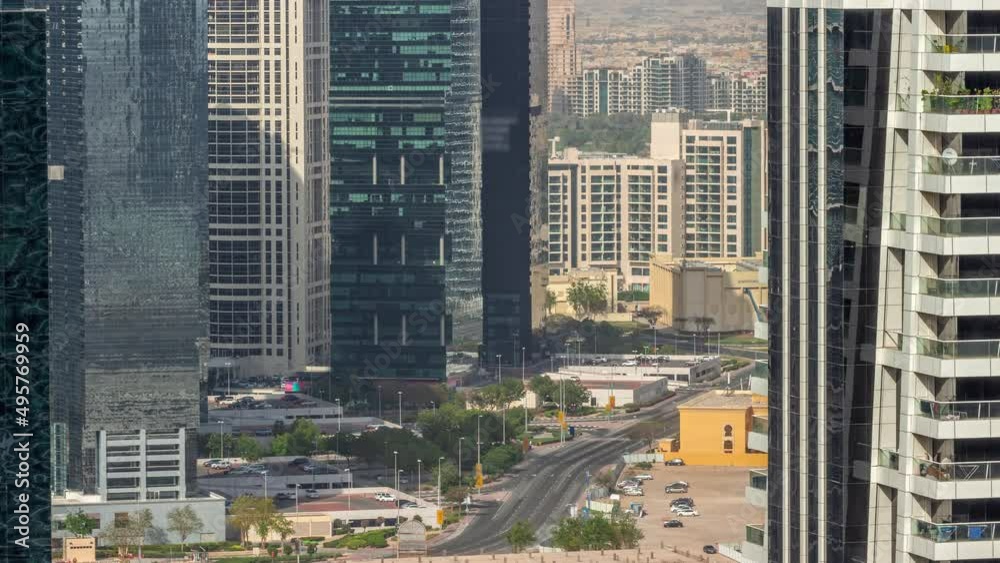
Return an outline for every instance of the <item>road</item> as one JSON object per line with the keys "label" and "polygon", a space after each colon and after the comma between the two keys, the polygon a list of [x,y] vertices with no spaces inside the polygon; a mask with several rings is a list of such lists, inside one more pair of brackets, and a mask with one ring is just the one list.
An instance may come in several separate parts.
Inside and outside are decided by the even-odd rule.
{"label": "road", "polygon": [[629,435],[629,430],[642,421],[655,421],[664,423],[664,435],[678,431],[677,404],[693,396],[692,392],[682,392],[676,396],[637,414],[636,419],[616,428],[591,429],[586,435],[555,450],[544,448],[533,451],[517,469],[516,473],[492,490],[484,491],[506,493],[502,501],[477,503],[471,509],[476,516],[461,533],[437,544],[431,550],[431,554],[448,555],[507,552],[510,548],[503,534],[517,521],[526,520],[530,522],[540,543],[546,541],[554,524],[568,513],[567,505],[576,503],[585,490],[587,473],[594,475],[603,467],[620,461],[623,454],[642,446],[644,442]]}

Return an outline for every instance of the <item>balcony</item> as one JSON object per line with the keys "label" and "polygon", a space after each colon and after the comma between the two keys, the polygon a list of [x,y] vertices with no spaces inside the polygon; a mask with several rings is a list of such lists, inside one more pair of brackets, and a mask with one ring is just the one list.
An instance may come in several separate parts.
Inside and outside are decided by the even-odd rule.
{"label": "balcony", "polygon": [[903,249],[942,255],[963,255],[992,254],[991,248],[1000,248],[1000,218],[993,217],[957,218],[945,218],[895,213],[890,213],[886,241],[888,245]]}
{"label": "balcony", "polygon": [[971,439],[994,435],[994,429],[1000,432],[1000,401],[966,401],[938,402],[926,400],[917,400],[917,417],[914,421],[914,433],[937,439]]}
{"label": "balcony", "polygon": [[755,373],[750,376],[750,389],[752,393],[766,397],[768,394],[768,377],[765,375],[759,375]]}
{"label": "balcony", "polygon": [[767,470],[751,470],[748,484],[745,489],[745,498],[748,504],[755,507],[762,508],[767,508]]}
{"label": "balcony", "polygon": [[926,49],[923,69],[944,72],[958,72],[967,71],[978,72],[995,70],[1000,68],[1000,52],[997,47],[1000,42],[1000,35],[990,34],[951,34],[947,35],[926,35]]}
{"label": "balcony", "polygon": [[[904,337],[904,350],[919,355],[942,359],[1000,359],[1000,340],[958,340],[948,341],[917,337]],[[981,375],[969,373],[970,376]]]}
{"label": "balcony", "polygon": [[883,344],[878,353],[885,363],[902,368],[912,362],[912,369],[931,376],[944,378],[961,377],[977,377],[1000,373],[1000,340],[966,340],[946,341],[923,337],[917,337],[885,332],[883,336]]}
{"label": "balcony", "polygon": [[922,156],[922,169],[923,173],[921,190],[948,194],[977,193],[1000,191],[1000,156],[964,156],[951,160],[946,160],[940,156]]}
{"label": "balcony", "polygon": [[932,560],[990,559],[995,556],[993,551],[1000,549],[1000,522],[938,523],[914,519],[913,524],[914,539],[910,548],[911,553]]}
{"label": "balcony", "polygon": [[968,316],[1000,315],[1000,279],[955,279],[919,278],[919,293],[915,307],[918,312],[941,317]]}
{"label": "balcony", "polygon": [[759,416],[753,416],[750,432],[748,434],[748,440],[747,447],[752,450],[763,452],[767,452],[768,448],[768,418]]}
{"label": "balcony", "polygon": [[920,293],[927,296],[943,298],[989,298],[1000,297],[1000,278],[956,279],[920,278]]}
{"label": "balcony", "polygon": [[920,121],[918,125],[922,130],[943,133],[969,133],[1000,130],[1000,95],[994,94],[992,89],[981,93],[943,94],[926,92],[922,95],[923,111],[919,116]]}

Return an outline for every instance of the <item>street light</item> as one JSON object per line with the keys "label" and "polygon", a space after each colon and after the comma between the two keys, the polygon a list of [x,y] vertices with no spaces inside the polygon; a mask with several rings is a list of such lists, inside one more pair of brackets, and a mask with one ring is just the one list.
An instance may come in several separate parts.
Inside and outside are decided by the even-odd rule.
{"label": "street light", "polygon": [[[502,441],[505,445],[506,441],[506,402],[502,409]],[[498,383],[502,389],[500,391],[503,395],[502,388],[502,374],[501,369],[502,355],[498,353],[497,358],[497,375]]]}
{"label": "street light", "polygon": [[300,484],[296,483],[295,486],[295,508],[296,516],[298,516],[299,510],[299,503],[298,496],[299,492]]}
{"label": "street light", "polygon": [[[351,498],[353,482],[353,476],[349,468],[344,470],[347,475],[348,479],[348,512],[352,511],[351,510]],[[350,515],[348,515],[348,524],[350,524]]]}
{"label": "street light", "polygon": [[224,461],[225,460],[224,451],[224,426],[225,422],[222,420],[218,420],[220,431],[220,459]]}
{"label": "street light", "polygon": [[436,405],[434,401],[431,401],[432,411],[435,415],[436,413]]}
{"label": "street light", "polygon": [[382,386],[378,384],[378,417],[380,420],[384,420],[382,416]]}
{"label": "street light", "polygon": [[524,417],[525,421],[524,432],[527,433],[528,425],[528,413],[526,397],[527,390],[525,376],[525,347],[521,347],[522,371],[522,407],[524,411]]}
{"label": "street light", "polygon": [[[482,414],[477,416],[477,484],[479,475],[478,471],[481,471],[481,439],[480,435]],[[479,489],[479,494],[481,494],[481,486],[477,488]]]}
{"label": "street light", "polygon": [[444,459],[443,455],[442,457],[439,457],[438,462],[437,489],[437,505],[439,509],[441,505],[441,480],[442,462]]}
{"label": "street light", "polygon": [[336,455],[338,459],[340,457],[339,450],[339,442],[342,425],[343,411],[341,407],[341,402],[340,398],[336,398],[336,402],[338,409],[338,427],[336,439]]}
{"label": "street light", "polygon": [[393,451],[394,459],[394,465],[395,487],[396,491],[399,491],[399,486],[398,463],[398,451]]}
{"label": "street light", "polygon": [[458,460],[459,480],[459,484],[461,487],[463,475],[462,466],[463,468],[462,461],[462,445],[464,441],[465,437],[459,437],[459,451]]}
{"label": "street light", "polygon": [[422,459],[417,459],[418,467],[418,478],[417,495],[418,499],[421,499],[421,479]]}
{"label": "street light", "polygon": [[265,470],[261,472],[261,474],[263,478],[263,486],[264,498],[268,498],[267,487],[267,476],[268,472],[269,471]]}
{"label": "street light", "polygon": [[399,418],[399,424],[400,428],[403,428],[402,415],[402,391],[397,391],[398,398]]}

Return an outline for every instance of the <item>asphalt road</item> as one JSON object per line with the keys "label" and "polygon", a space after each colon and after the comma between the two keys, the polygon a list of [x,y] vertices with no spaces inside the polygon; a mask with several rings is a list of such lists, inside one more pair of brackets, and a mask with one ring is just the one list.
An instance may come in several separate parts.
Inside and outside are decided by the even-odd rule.
{"label": "asphalt road", "polygon": [[666,433],[676,432],[678,425],[677,405],[693,395],[689,392],[685,392],[639,413],[637,418],[615,428],[589,430],[586,435],[554,451],[536,450],[518,467],[517,472],[490,492],[499,491],[509,493],[500,501],[475,503],[470,509],[476,516],[461,533],[437,544],[431,550],[431,554],[448,555],[509,552],[510,548],[503,534],[516,522],[524,519],[530,522],[540,543],[547,541],[553,526],[558,520],[568,515],[568,505],[575,504],[585,490],[587,473],[594,475],[603,467],[621,461],[621,456],[643,445],[644,441],[628,435],[635,425],[644,421],[663,422]]}

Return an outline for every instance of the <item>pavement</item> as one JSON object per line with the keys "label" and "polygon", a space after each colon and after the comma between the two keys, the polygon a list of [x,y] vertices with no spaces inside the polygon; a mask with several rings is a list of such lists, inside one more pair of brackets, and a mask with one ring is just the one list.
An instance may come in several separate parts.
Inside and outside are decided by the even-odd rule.
{"label": "pavement", "polygon": [[[752,506],[745,501],[745,489],[749,480],[749,468],[739,467],[693,466],[668,467],[657,463],[652,470],[629,470],[624,474],[649,473],[655,478],[643,484],[644,496],[634,500],[642,502],[647,515],[636,522],[645,535],[639,546],[646,548],[659,548],[665,545],[700,554],[704,545],[724,543],[740,543],[745,537],[745,525],[764,523],[764,510]],[[691,497],[700,516],[679,518],[669,513],[669,503],[673,498]],[[665,494],[664,486],[677,481],[689,482],[689,492],[685,494]],[[670,519],[677,519],[683,522],[684,528],[663,528],[662,522]]]}
{"label": "pavement", "polygon": [[[712,563],[730,561],[719,555],[711,556],[711,560],[692,553],[693,557],[688,557],[669,548],[648,550],[644,549],[622,550],[533,553],[479,555],[443,556],[420,557],[420,563],[689,563],[695,561],[709,561]],[[383,559],[371,559],[369,560],[356,560],[356,563],[384,563]]]}
{"label": "pavement", "polygon": [[507,479],[486,491],[491,494],[487,498],[474,497],[470,512],[474,517],[460,532],[443,535],[430,549],[430,555],[448,555],[510,552],[510,548],[503,535],[515,522],[526,520],[532,525],[540,542],[544,544],[556,522],[569,514],[568,507],[578,501],[587,484],[586,474],[594,475],[603,467],[620,461],[622,455],[647,445],[643,441],[629,436],[629,430],[636,422],[655,421],[664,425],[663,436],[677,432],[678,424],[677,404],[693,396],[689,391],[683,393],[637,413],[635,419],[623,423],[614,428],[606,428],[587,431],[584,435],[564,445],[545,446],[532,451]]}

